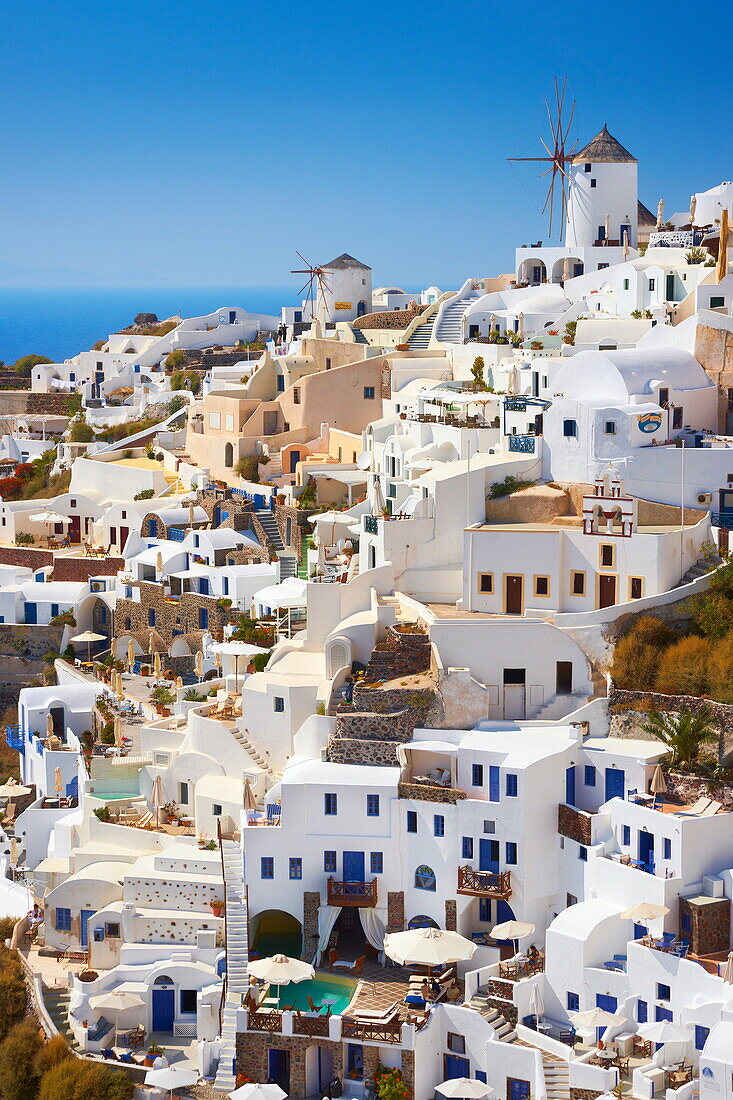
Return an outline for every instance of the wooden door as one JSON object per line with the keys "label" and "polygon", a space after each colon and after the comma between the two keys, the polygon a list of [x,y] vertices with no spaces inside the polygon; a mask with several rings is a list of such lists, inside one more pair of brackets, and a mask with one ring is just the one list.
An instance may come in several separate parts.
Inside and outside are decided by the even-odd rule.
{"label": "wooden door", "polygon": [[604,608],[612,606],[616,603],[616,585],[617,579],[615,575],[601,575],[599,578],[599,608]]}
{"label": "wooden door", "polygon": [[505,607],[505,614],[516,614],[521,615],[523,611],[523,575],[507,575],[506,580]]}

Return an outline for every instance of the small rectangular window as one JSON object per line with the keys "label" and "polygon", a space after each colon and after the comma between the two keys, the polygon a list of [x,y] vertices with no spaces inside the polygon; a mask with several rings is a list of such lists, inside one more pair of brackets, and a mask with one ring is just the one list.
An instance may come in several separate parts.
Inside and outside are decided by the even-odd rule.
{"label": "small rectangular window", "polygon": [[493,573],[479,573],[478,578],[479,582],[478,587],[479,592],[485,594],[489,594],[493,593]]}
{"label": "small rectangular window", "polygon": [[627,278],[623,280],[623,289],[625,290],[629,290],[630,284],[630,280]]}
{"label": "small rectangular window", "polygon": [[274,712],[279,713],[283,713],[285,708],[284,707],[284,698],[276,696],[273,699],[273,706]]}
{"label": "small rectangular window", "polygon": [[324,873],[335,873],[337,869],[337,855],[336,851],[328,850],[324,852]]}
{"label": "small rectangular window", "polygon": [[595,189],[597,185],[597,181],[596,178],[591,178],[590,183],[590,185],[591,189]]}
{"label": "small rectangular window", "polygon": [[648,281],[648,288],[650,292],[653,292],[655,289],[656,282],[655,278],[649,278]]}
{"label": "small rectangular window", "polygon": [[274,857],[261,857],[261,879],[274,879]]}
{"label": "small rectangular window", "polygon": [[616,421],[610,420],[605,422],[604,432],[608,435],[616,435]]}
{"label": "small rectangular window", "polygon": [[578,858],[581,861],[587,862],[587,849],[584,845],[579,845]]}
{"label": "small rectangular window", "polygon": [[672,427],[675,430],[680,430],[683,426],[683,413],[684,411],[682,407],[677,406],[673,408]]}
{"label": "small rectangular window", "polygon": [[534,595],[538,597],[547,597],[550,593],[550,578],[547,576],[536,576],[534,579]]}
{"label": "small rectangular window", "polygon": [[581,571],[571,571],[571,590],[573,595],[585,595],[585,573]]}
{"label": "small rectangular window", "polygon": [[459,1054],[465,1054],[465,1038],[462,1034],[450,1032],[447,1032],[447,1047],[452,1053]]}
{"label": "small rectangular window", "polygon": [[482,787],[484,783],[484,769],[482,764],[474,763],[472,766],[472,786],[477,787]]}
{"label": "small rectangular window", "polygon": [[592,164],[590,163],[585,163],[584,166],[584,172],[589,174],[592,170]]}
{"label": "small rectangular window", "polygon": [[289,877],[291,880],[296,879],[302,879],[302,858],[298,857],[291,857],[289,860]]}
{"label": "small rectangular window", "polygon": [[518,792],[518,776],[514,773],[506,773],[506,782],[505,789],[507,797],[516,797]]}
{"label": "small rectangular window", "polygon": [[500,802],[500,767],[493,765],[489,765],[489,801],[496,802]]}
{"label": "small rectangular window", "polygon": [[596,787],[596,767],[591,765],[586,765],[584,770],[585,786]]}
{"label": "small rectangular window", "polygon": [[695,1025],[695,1049],[702,1052],[708,1037],[710,1029],[708,1027],[701,1025]]}
{"label": "small rectangular window", "polygon": [[643,578],[637,577],[631,577],[629,580],[629,593],[631,599],[638,599],[642,598],[643,592]]}
{"label": "small rectangular window", "polygon": [[467,859],[472,859],[473,857],[474,846],[473,837],[462,837],[462,858]]}
{"label": "small rectangular window", "polygon": [[223,809],[222,804],[212,803],[212,816],[222,816]]}
{"label": "small rectangular window", "polygon": [[300,388],[296,386],[293,390],[293,398],[294,404],[300,404]]}
{"label": "small rectangular window", "polygon": [[370,872],[373,874],[379,874],[383,873],[383,852],[370,852]]}
{"label": "small rectangular window", "polygon": [[406,827],[408,833],[417,833],[418,829],[417,812],[412,810],[407,810],[407,820]]}
{"label": "small rectangular window", "polygon": [[491,906],[491,899],[482,897],[479,900],[479,920],[483,923],[491,923],[492,919]]}
{"label": "small rectangular window", "polygon": [[622,825],[622,841],[623,845],[627,847],[630,846],[631,840],[631,830],[629,825]]}
{"label": "small rectangular window", "polygon": [[156,611],[152,608],[148,608],[148,625],[152,627],[156,626]]}
{"label": "small rectangular window", "polygon": [[338,801],[336,793],[324,793],[324,814],[331,816],[336,815],[338,811],[337,809]]}
{"label": "small rectangular window", "polygon": [[662,983],[657,983],[657,999],[669,1001],[671,998],[671,993],[670,986]]}
{"label": "small rectangular window", "polygon": [[614,561],[614,548],[612,544],[602,544],[600,548],[600,563],[602,567],[613,567]]}
{"label": "small rectangular window", "polygon": [[516,842],[507,841],[506,844],[506,857],[505,861],[507,865],[517,865],[517,846]]}
{"label": "small rectangular window", "polygon": [[371,817],[379,816],[380,812],[380,802],[378,794],[367,794],[366,799],[366,812],[367,816],[373,816]]}
{"label": "small rectangular window", "polygon": [[71,909],[62,907],[55,910],[55,924],[56,930],[63,931],[71,931]]}
{"label": "small rectangular window", "polygon": [[374,400],[375,396],[375,387],[371,386],[365,386],[363,391],[363,395],[365,400]]}
{"label": "small rectangular window", "polygon": [[672,844],[671,839],[664,837],[663,840],[663,858],[666,860],[670,860],[672,857]]}
{"label": "small rectangular window", "polygon": [[179,782],[179,802],[183,805],[188,805],[189,799],[189,786],[188,782]]}
{"label": "small rectangular window", "polygon": [[565,419],[563,422],[563,433],[564,437],[577,437],[577,422],[573,419]]}
{"label": "small rectangular window", "polygon": [[434,836],[439,837],[443,837],[445,834],[445,820],[444,815],[435,814],[434,817]]}
{"label": "small rectangular window", "polygon": [[579,1012],[579,995],[578,993],[567,991],[567,1007],[568,1011],[575,1012]]}
{"label": "small rectangular window", "polygon": [[115,922],[109,923],[105,922],[104,929],[106,938],[120,938],[120,924]]}
{"label": "small rectangular window", "polygon": [[720,308],[725,306],[725,298],[722,296],[710,296],[709,308],[711,309]]}

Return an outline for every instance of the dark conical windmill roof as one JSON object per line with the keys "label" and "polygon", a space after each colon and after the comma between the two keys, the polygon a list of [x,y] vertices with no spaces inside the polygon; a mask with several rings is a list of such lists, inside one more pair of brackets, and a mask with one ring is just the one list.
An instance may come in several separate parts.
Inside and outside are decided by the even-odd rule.
{"label": "dark conical windmill roof", "polygon": [[369,267],[356,259],[348,253],[344,253],[330,262],[322,265],[324,269],[332,270],[341,269],[356,268],[366,270],[372,270]]}
{"label": "dark conical windmill roof", "polygon": [[573,156],[572,164],[589,163],[636,163],[636,158],[617,141],[609,132],[605,123],[603,129],[583,148]]}

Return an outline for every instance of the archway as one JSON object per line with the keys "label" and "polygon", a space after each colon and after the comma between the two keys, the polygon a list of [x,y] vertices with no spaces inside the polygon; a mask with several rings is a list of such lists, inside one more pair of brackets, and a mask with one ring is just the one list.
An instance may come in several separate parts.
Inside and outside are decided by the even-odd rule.
{"label": "archway", "polygon": [[553,266],[551,280],[553,284],[561,284],[570,279],[581,276],[584,272],[584,265],[580,257],[572,256],[565,256],[556,260]]}
{"label": "archway", "polygon": [[366,301],[360,300],[357,306],[357,316],[360,317],[364,316],[366,313]]}
{"label": "archway", "polygon": [[520,266],[519,277],[519,283],[529,285],[539,285],[547,280],[547,269],[543,260],[538,257],[528,257],[523,260]]}
{"label": "archway", "polygon": [[410,919],[407,926],[408,930],[424,928],[439,928],[438,923],[432,918],[425,914],[418,914]]}
{"label": "archway", "polygon": [[302,950],[302,924],[291,914],[275,908],[261,912],[254,917],[251,924],[253,950],[260,956],[267,957],[277,953],[282,953],[292,958],[299,958]]}
{"label": "archway", "polygon": [[232,468],[234,463],[234,451],[232,443],[227,442],[225,446],[224,457],[224,463],[226,468]]}

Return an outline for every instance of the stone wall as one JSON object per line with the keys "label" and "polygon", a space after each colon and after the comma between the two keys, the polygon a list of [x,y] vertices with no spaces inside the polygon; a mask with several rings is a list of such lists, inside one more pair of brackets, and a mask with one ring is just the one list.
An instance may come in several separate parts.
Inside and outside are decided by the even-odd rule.
{"label": "stone wall", "polygon": [[[635,710],[635,704],[642,703],[641,711],[656,710],[671,713],[678,713],[682,710],[696,711],[702,708],[710,709],[713,723],[719,731],[718,753],[721,760],[733,751],[733,705],[724,704],[700,697],[678,695],[666,695],[654,692],[634,691],[613,687],[609,695],[609,702],[611,713],[617,708],[623,711]],[[656,740],[642,731],[627,736],[640,736],[652,740]]]}
{"label": "stone wall", "polygon": [[213,633],[220,632],[229,620],[229,611],[218,607],[216,598],[193,592],[186,592],[176,599],[168,599],[163,595],[163,585],[148,582],[139,582],[139,600],[124,598],[117,601],[115,617],[115,639],[128,632],[150,631],[149,612],[152,608],[155,612],[155,629],[169,647],[175,634],[185,634],[202,629],[200,625],[199,611],[205,608],[208,612],[208,629]]}
{"label": "stone wall", "polygon": [[697,324],[694,355],[718,389],[718,430],[727,433],[728,397],[728,390],[733,387],[733,334],[724,327],[714,328]]}
{"label": "stone wall", "polygon": [[[308,517],[313,514],[313,511],[287,505],[276,503],[274,516],[284,547],[292,550],[300,560],[304,538],[311,532],[312,528],[308,521]],[[286,537],[289,518],[290,522],[290,543]]]}
{"label": "stone wall", "polygon": [[600,1091],[570,1087],[569,1094],[570,1100],[597,1100],[595,1099],[603,1094]]}
{"label": "stone wall", "polygon": [[304,961],[311,962],[317,952],[319,940],[318,921],[318,912],[320,904],[320,894],[315,891],[304,891],[303,900],[302,945],[301,957]]}
{"label": "stone wall", "polygon": [[[696,955],[706,955],[729,951],[730,946],[730,915],[731,901],[727,898],[712,898],[705,896],[700,898],[679,898],[679,936],[690,941],[690,952]],[[684,931],[682,921],[684,916],[690,917],[691,931]]]}
{"label": "stone wall", "polygon": [[65,416],[73,415],[75,402],[71,399],[77,395],[69,395],[58,393],[47,393],[31,392],[27,394],[26,413]]}
{"label": "stone wall", "polygon": [[328,743],[328,758],[330,762],[337,763],[379,766],[394,766],[398,765],[395,741],[365,740],[358,738],[347,738],[330,735]]}
{"label": "stone wall", "polygon": [[365,684],[381,680],[390,680],[400,676],[414,675],[429,670],[431,662],[431,651],[429,634],[390,625],[387,630],[385,640],[375,646],[369,661],[365,676]]}
{"label": "stone wall", "polygon": [[458,801],[467,798],[467,794],[461,790],[429,784],[404,782],[398,784],[398,797],[413,800],[455,805]]}
{"label": "stone wall", "polygon": [[415,712],[407,709],[391,713],[374,713],[370,711],[359,711],[352,707],[338,705],[336,719],[336,737],[399,742],[404,743],[409,742],[416,724]]}
{"label": "stone wall", "polygon": [[573,840],[582,845],[587,846],[591,844],[592,830],[592,819],[591,815],[574,807],[561,803],[558,808],[558,831],[561,835]]}
{"label": "stone wall", "polygon": [[66,581],[85,582],[91,577],[114,576],[124,568],[124,558],[110,557],[102,559],[79,558],[56,556],[52,576],[52,581]]}
{"label": "stone wall", "polygon": [[405,922],[404,892],[388,892],[387,897],[387,911],[386,932],[389,933],[405,930]]}
{"label": "stone wall", "polygon": [[445,904],[445,926],[446,930],[457,931],[457,904],[455,899],[446,899]]}
{"label": "stone wall", "polygon": [[331,1054],[334,1074],[343,1079],[342,1043],[306,1036],[284,1036],[278,1033],[244,1032],[236,1035],[236,1074],[244,1074],[256,1081],[266,1082],[269,1078],[268,1063],[268,1050],[273,1049],[288,1051],[290,1058],[290,1083],[287,1091],[290,1097],[306,1097],[306,1050],[312,1045],[317,1045]]}
{"label": "stone wall", "polygon": [[0,547],[0,565],[11,565],[28,568],[33,570],[54,564],[54,555],[51,551],[22,547]]}

